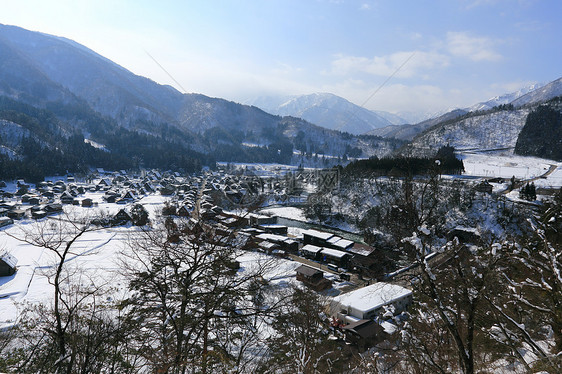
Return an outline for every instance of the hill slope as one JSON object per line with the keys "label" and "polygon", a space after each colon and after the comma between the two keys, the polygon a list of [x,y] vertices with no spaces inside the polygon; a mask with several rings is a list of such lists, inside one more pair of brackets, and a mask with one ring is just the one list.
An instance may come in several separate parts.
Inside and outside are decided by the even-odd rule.
{"label": "hill slope", "polygon": [[[328,93],[312,93],[314,94],[286,97],[262,97],[248,102],[276,115],[299,117],[324,128],[346,132],[357,135],[366,133],[372,129],[388,126],[394,124],[390,120],[379,114],[356,105],[338,96]],[[398,117],[388,113],[387,116],[395,121],[400,121]]]}
{"label": "hill slope", "polygon": [[[29,135],[46,150],[57,148],[56,141],[41,130],[41,126],[55,126],[60,141],[76,136],[98,143],[107,153],[118,156],[124,153],[128,159],[136,159],[136,165],[171,167],[181,167],[183,156],[187,165],[214,164],[213,160],[253,162],[296,162],[294,155],[302,153],[303,144],[294,136],[288,136],[292,131],[315,134],[306,136],[309,156],[320,151],[334,158],[343,157],[352,153],[357,157],[379,156],[396,146],[396,142],[370,137],[365,141],[341,132],[330,130],[322,131],[304,120],[298,119],[287,120],[282,117],[267,113],[260,109],[198,94],[183,94],[171,87],[158,84],[146,78],[138,76],[85,47],[70,40],[0,24],[0,98],[4,98],[4,110],[32,117],[39,124]],[[27,157],[17,139],[1,139],[2,154],[10,156],[13,163]],[[18,119],[4,113],[10,127],[21,125]],[[46,123],[42,118],[56,118],[56,125]],[[165,150],[164,154],[156,156],[153,149]],[[41,110],[40,114],[32,113],[30,106]],[[286,131],[287,123],[291,123],[291,131]]]}

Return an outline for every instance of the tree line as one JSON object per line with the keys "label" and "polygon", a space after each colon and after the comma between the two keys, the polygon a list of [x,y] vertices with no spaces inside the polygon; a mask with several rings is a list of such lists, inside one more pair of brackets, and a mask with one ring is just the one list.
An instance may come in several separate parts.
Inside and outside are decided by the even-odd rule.
{"label": "tree line", "polygon": [[395,176],[404,176],[427,175],[437,172],[445,174],[462,174],[464,167],[462,160],[457,159],[454,153],[454,148],[450,146],[444,146],[438,150],[434,158],[412,157],[399,156],[395,157],[383,157],[385,158],[372,157],[366,160],[359,160],[352,162],[344,168],[344,172],[352,174],[356,173]]}

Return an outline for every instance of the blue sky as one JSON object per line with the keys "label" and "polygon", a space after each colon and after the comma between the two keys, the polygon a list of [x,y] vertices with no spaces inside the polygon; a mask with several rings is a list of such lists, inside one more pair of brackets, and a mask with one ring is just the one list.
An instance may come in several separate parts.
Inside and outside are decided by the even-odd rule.
{"label": "blue sky", "polygon": [[[69,38],[81,43],[139,75],[146,76],[161,84],[170,84],[182,91],[199,93],[240,102],[261,95],[285,95],[330,92],[370,109],[398,112],[403,111],[430,113],[470,105],[533,83],[548,82],[561,77],[562,45],[562,1],[556,0],[348,0],[160,1],[85,0],[81,1],[0,1],[0,22]],[[175,83],[151,58],[148,53],[180,84]],[[391,75],[392,77],[377,93],[372,95]]]}

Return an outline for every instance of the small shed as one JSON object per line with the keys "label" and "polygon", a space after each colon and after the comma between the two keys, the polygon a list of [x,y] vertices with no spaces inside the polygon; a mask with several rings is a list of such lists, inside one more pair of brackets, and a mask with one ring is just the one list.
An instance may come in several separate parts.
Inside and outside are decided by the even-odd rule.
{"label": "small shed", "polygon": [[493,187],[488,181],[484,180],[478,184],[474,187],[475,190],[479,192],[491,194],[493,189]]}

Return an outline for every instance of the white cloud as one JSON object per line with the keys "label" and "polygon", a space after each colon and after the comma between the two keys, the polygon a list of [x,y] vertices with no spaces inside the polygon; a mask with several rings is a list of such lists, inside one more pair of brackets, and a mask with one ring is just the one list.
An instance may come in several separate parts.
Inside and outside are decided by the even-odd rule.
{"label": "white cloud", "polygon": [[420,71],[428,70],[439,67],[446,67],[449,63],[448,57],[442,54],[430,52],[416,51],[398,52],[384,56],[377,56],[370,58],[366,57],[337,55],[331,65],[332,68],[331,73],[336,74],[346,75],[358,73],[365,73],[378,76],[390,76],[395,73],[397,77],[408,78],[419,75]]}
{"label": "white cloud", "polygon": [[503,57],[493,49],[498,42],[486,37],[474,37],[464,32],[447,32],[447,48],[452,55],[460,57],[467,57],[474,61],[498,61]]}

